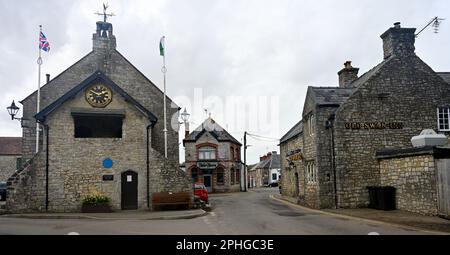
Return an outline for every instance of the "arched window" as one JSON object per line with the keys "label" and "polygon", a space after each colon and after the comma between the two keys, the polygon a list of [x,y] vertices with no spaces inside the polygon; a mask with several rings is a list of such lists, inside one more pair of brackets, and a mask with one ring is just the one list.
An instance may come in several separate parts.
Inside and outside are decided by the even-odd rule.
{"label": "arched window", "polygon": [[217,185],[223,185],[224,183],[224,172],[223,168],[219,167],[216,171]]}
{"label": "arched window", "polygon": [[200,147],[198,150],[198,156],[199,160],[212,160],[216,159],[216,150],[214,147],[208,146],[203,146],[205,147]]}

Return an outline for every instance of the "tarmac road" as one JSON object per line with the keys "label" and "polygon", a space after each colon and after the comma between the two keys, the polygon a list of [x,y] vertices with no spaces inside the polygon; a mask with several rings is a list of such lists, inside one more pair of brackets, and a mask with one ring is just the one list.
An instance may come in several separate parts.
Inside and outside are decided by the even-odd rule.
{"label": "tarmac road", "polygon": [[427,234],[423,232],[419,232],[384,224],[369,223],[361,220],[344,218],[323,214],[299,208],[271,199],[270,195],[278,193],[278,188],[267,188],[254,190],[246,193],[239,193],[212,195],[210,199],[213,209],[208,215],[191,219],[163,220],[98,220],[76,219],[32,219],[0,217],[0,234],[32,234],[45,235],[50,234],[65,235],[70,233],[83,235],[90,234],[114,235],[119,234],[131,235],[144,234],[157,234],[162,235],[166,234],[217,235],[281,235],[360,235],[377,234],[386,235],[399,234],[403,235],[420,234]]}

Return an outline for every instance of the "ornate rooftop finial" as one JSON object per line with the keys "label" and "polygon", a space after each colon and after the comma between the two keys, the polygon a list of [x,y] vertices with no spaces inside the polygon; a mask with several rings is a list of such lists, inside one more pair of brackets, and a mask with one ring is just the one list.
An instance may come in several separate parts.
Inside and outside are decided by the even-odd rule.
{"label": "ornate rooftop finial", "polygon": [[95,14],[102,16],[104,16],[104,22],[106,23],[108,15],[110,17],[115,16],[115,14],[113,13],[109,13],[111,14],[106,13],[107,8],[109,7],[107,3],[103,3],[103,13],[96,12]]}

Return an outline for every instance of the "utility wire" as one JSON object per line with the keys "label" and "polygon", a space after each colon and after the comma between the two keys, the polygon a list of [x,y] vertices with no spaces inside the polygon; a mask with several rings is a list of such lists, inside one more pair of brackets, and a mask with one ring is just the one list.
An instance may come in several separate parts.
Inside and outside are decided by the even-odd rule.
{"label": "utility wire", "polygon": [[253,138],[259,140],[265,139],[267,140],[274,141],[274,142],[277,141],[281,140],[278,138],[269,137],[253,134],[247,132],[247,136],[248,135]]}

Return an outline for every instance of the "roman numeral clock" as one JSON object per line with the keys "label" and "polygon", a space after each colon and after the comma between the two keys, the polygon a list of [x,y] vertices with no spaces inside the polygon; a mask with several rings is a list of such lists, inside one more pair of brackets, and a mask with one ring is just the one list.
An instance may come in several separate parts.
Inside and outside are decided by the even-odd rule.
{"label": "roman numeral clock", "polygon": [[112,100],[112,92],[109,88],[102,84],[95,84],[87,89],[85,92],[85,97],[88,103],[92,106],[98,108],[103,108],[107,106]]}

